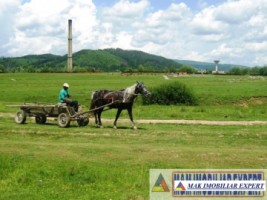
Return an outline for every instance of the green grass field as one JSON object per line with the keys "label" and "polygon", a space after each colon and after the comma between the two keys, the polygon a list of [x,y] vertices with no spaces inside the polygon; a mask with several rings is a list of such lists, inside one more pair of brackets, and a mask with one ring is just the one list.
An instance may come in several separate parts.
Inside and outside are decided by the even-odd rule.
{"label": "green grass field", "polygon": [[[137,80],[141,80],[150,88],[166,82],[178,80],[190,86],[200,101],[198,106],[142,106],[140,96],[134,108],[134,119],[197,119],[220,120],[266,120],[266,79],[257,77],[219,76],[191,76],[175,78],[166,81],[161,75],[145,75],[123,76],[116,74],[0,74],[0,86],[1,90],[0,109],[0,199],[12,200],[31,199],[100,199],[108,200],[149,199],[149,168],[176,169],[247,169],[266,168],[267,158],[267,125],[241,126],[176,125],[172,124],[138,124],[138,130],[132,130],[130,123],[123,123],[119,121],[117,130],[112,130],[112,123],[106,122],[103,129],[96,128],[91,121],[87,127],[78,127],[74,122],[69,129],[59,128],[56,121],[52,120],[44,125],[35,124],[30,118],[25,125],[15,124],[9,113],[14,113],[17,109],[6,107],[7,104],[20,104],[24,102],[35,102],[56,103],[59,90],[63,82],[69,82],[71,94],[84,105],[89,105],[91,91],[102,88],[121,89],[131,85]],[[114,118],[114,111],[108,111],[104,113],[104,118]],[[125,112],[121,118],[129,118]]]}
{"label": "green grass field", "polygon": [[[16,109],[6,107],[7,104],[21,104],[25,102],[31,103],[36,102],[41,102],[51,104],[56,104],[59,90],[64,82],[70,83],[70,92],[73,98],[78,100],[87,110],[90,103],[91,92],[102,88],[115,90],[125,88],[132,85],[138,80],[142,80],[149,89],[168,82],[177,81],[184,83],[193,90],[198,100],[198,106],[160,106],[156,105],[150,106],[141,106],[141,97],[138,98],[134,108],[134,117],[138,119],[196,119],[219,120],[266,120],[267,116],[266,112],[267,108],[267,79],[262,77],[238,76],[189,76],[173,78],[169,80],[165,80],[161,74],[151,75],[138,75],[126,76],[111,73],[109,74],[0,74],[0,85],[1,89],[0,108],[0,112],[16,112]],[[113,111],[104,113],[104,117],[112,119],[115,115]],[[128,117],[123,113],[123,117]]]}

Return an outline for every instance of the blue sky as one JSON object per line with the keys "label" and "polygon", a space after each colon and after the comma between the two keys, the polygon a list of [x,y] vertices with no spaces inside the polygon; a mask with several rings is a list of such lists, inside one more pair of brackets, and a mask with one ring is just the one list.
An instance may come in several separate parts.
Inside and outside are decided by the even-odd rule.
{"label": "blue sky", "polygon": [[[201,4],[214,5],[218,5],[226,1],[224,0],[207,0],[203,1],[195,0],[185,0],[187,1],[179,0],[149,0],[150,3],[155,10],[160,10],[168,8],[171,3],[175,3],[177,4],[182,3],[186,3],[188,7],[189,7],[194,11],[200,10],[201,8]],[[99,7],[106,6],[111,6],[118,2],[117,0],[93,0],[96,6],[101,6]],[[138,2],[138,0],[134,0],[131,2]]]}
{"label": "blue sky", "polygon": [[230,63],[249,66],[260,66],[267,65],[267,0],[191,0],[187,1],[177,0],[10,0],[6,1],[0,0],[0,56],[21,56],[29,54],[36,54],[51,53],[61,55],[67,54],[67,19],[73,19],[73,51],[84,49],[118,48],[139,50],[173,59],[193,60],[211,62],[218,59],[223,63]]}

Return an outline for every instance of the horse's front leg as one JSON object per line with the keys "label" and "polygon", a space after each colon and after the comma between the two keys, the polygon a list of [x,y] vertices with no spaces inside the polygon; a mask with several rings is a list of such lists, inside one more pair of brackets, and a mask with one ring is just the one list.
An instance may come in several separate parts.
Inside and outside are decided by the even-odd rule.
{"label": "horse's front leg", "polygon": [[95,120],[95,124],[98,125],[98,112],[95,111],[94,114]]}
{"label": "horse's front leg", "polygon": [[137,129],[137,127],[136,127],[133,119],[132,110],[132,106],[128,108],[127,107],[129,117],[131,121],[132,125],[133,130],[134,129]]}
{"label": "horse's front leg", "polygon": [[118,109],[117,112],[116,117],[114,121],[114,125],[113,128],[116,129],[117,129],[117,121],[121,113],[122,109]]}
{"label": "horse's front leg", "polygon": [[101,116],[103,109],[100,109],[98,112],[98,127],[101,128],[102,128]]}

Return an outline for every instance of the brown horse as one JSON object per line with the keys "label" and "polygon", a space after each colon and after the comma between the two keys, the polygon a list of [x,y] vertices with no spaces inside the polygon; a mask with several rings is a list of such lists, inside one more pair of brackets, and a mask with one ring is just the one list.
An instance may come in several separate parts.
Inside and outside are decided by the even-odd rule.
{"label": "brown horse", "polygon": [[150,93],[142,82],[137,82],[137,84],[135,84],[125,89],[116,91],[103,89],[105,90],[99,90],[92,93],[92,97],[90,109],[94,114],[95,118],[95,122],[99,128],[100,127],[102,126],[101,117],[101,115],[104,110],[104,108],[108,108],[106,110],[115,108],[118,109],[114,123],[114,127],[116,130],[117,126],[117,121],[119,117],[122,110],[127,109],[132,125],[133,129],[136,129],[135,122],[134,124],[132,113],[132,109],[134,101],[138,95],[139,94],[144,95],[146,96],[150,94]]}

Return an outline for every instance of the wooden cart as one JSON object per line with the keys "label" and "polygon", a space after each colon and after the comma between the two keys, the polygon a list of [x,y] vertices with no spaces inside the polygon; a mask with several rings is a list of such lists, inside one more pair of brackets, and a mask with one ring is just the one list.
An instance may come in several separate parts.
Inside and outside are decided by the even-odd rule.
{"label": "wooden cart", "polygon": [[16,114],[15,118],[15,122],[19,124],[22,124],[26,122],[27,117],[35,117],[35,120],[37,124],[42,124],[46,123],[47,117],[49,117],[56,118],[60,127],[64,127],[64,128],[69,126],[71,121],[77,121],[78,125],[80,126],[84,126],[88,125],[89,121],[89,112],[85,112],[81,113],[79,112],[75,112],[74,108],[69,106],[67,106],[64,104],[50,105],[38,104],[24,103],[26,104],[18,105],[14,105],[11,107],[20,107],[20,109]]}

